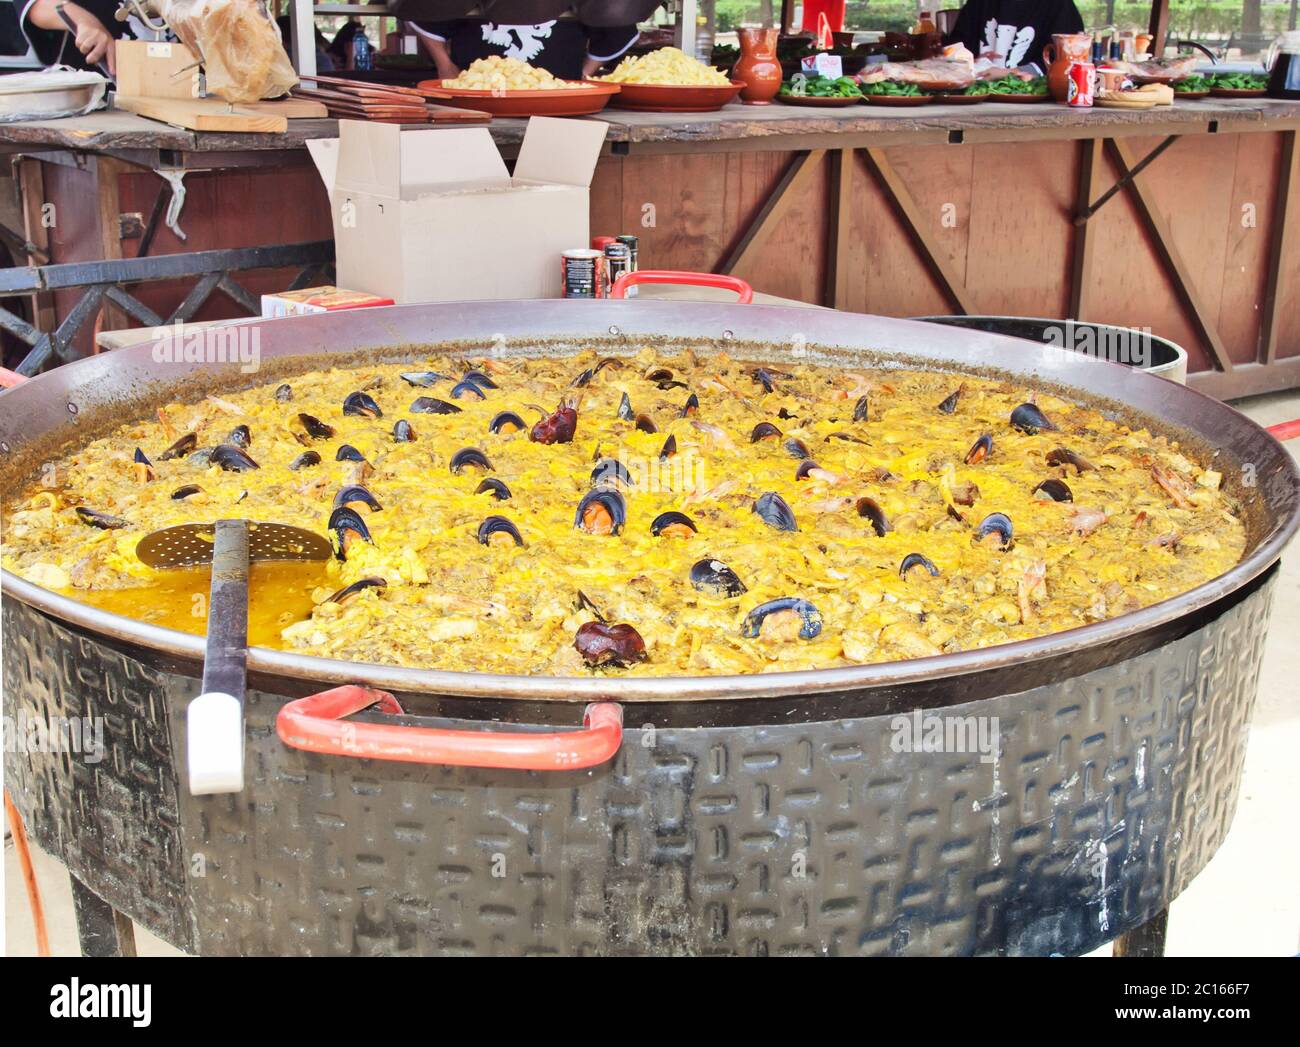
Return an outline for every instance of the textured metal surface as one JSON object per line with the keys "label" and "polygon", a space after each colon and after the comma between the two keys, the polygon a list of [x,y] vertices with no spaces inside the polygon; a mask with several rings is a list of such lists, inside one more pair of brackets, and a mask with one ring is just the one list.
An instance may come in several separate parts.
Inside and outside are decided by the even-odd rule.
{"label": "textured metal surface", "polygon": [[168,731],[165,673],[142,665],[133,655],[85,637],[7,597],[0,599],[5,645],[3,661],[3,709],[17,730],[24,726],[20,717],[35,717],[49,724],[55,717],[103,718],[104,757],[93,764],[77,753],[5,751],[4,784],[25,819],[30,834],[43,848],[61,858],[78,881],[180,948],[195,949],[180,832],[177,767]]}
{"label": "textured metal surface", "polygon": [[[639,677],[619,682],[619,698],[679,704],[687,700],[747,701],[757,696],[825,694],[957,677],[1011,667],[1041,672],[1047,660],[1114,652],[1138,635],[1169,626],[1215,603],[1271,569],[1300,524],[1300,473],[1290,455],[1262,429],[1222,403],[1158,378],[1078,353],[977,331],[945,330],[927,324],[824,310],[641,301],[462,302],[347,311],[259,323],[260,363],[256,373],[245,373],[239,361],[186,360],[159,366],[153,344],[141,344],[62,367],[0,395],[0,490],[73,441],[176,398],[192,402],[206,392],[271,382],[314,368],[484,354],[566,356],[582,348],[627,355],[647,344],[675,350],[726,351],[734,357],[787,361],[792,357],[856,367],[909,366],[994,374],[1089,401],[1132,424],[1142,424],[1178,439],[1189,452],[1213,459],[1229,495],[1240,504],[1248,538],[1247,552],[1233,569],[1179,596],[1119,617],[1032,639],[935,657],[813,671],[724,677]],[[249,671],[274,677],[282,688],[306,681],[355,682],[361,673],[371,685],[402,691],[568,701],[604,699],[608,681],[592,677],[515,676],[371,666],[255,648],[249,652]],[[203,639],[104,612],[0,572],[0,580],[18,598],[65,621],[177,656],[198,658]]]}
{"label": "textured metal surface", "polygon": [[639,953],[1080,953],[1158,914],[1215,853],[1234,814],[1273,585],[1273,575],[1194,632],[1113,666],[1031,690],[944,709],[947,714],[998,717],[1002,754],[995,764],[955,752],[894,752],[892,716],[766,726],[628,730],[623,749],[608,767],[559,775],[412,767],[318,756],[284,748],[273,733],[281,696],[250,690],[248,787],[239,797],[179,797],[172,767],[181,750],[178,712],[197,689],[192,678],[147,670],[10,599],[4,602],[6,634],[19,633],[20,665],[5,659],[5,712],[110,712],[110,754],[96,770],[41,754],[7,754],[6,776],[36,840],[62,857],[91,888],[182,947],[218,954]]}

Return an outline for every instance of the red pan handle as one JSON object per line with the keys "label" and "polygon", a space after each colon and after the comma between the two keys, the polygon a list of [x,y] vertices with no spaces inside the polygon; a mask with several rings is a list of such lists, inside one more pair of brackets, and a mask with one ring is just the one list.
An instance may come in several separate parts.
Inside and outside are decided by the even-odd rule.
{"label": "red pan handle", "polygon": [[1286,441],[1300,436],[1300,419],[1294,419],[1289,421],[1267,427],[1267,431],[1279,441]]}
{"label": "red pan handle", "polygon": [[752,285],[741,279],[730,275],[668,270],[641,270],[624,274],[617,279],[611,288],[609,297],[613,299],[625,299],[627,288],[639,284],[668,284],[709,287],[734,291],[739,295],[738,304],[751,304],[753,299]]}
{"label": "red pan handle", "polygon": [[27,380],[26,376],[24,376],[13,371],[0,367],[0,388],[11,388]]}
{"label": "red pan handle", "polygon": [[593,703],[585,708],[582,730],[547,733],[531,733],[437,729],[397,724],[341,722],[343,718],[375,704],[386,713],[401,714],[403,710],[391,693],[355,685],[345,685],[285,704],[277,716],[277,734],[287,746],[317,753],[428,764],[543,771],[557,771],[596,766],[611,759],[622,742],[622,707],[612,702]]}

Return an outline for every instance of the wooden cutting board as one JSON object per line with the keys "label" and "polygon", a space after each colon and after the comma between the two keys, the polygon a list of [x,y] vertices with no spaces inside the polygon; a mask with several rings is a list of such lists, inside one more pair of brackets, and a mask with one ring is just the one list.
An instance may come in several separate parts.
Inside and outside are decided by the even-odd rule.
{"label": "wooden cutting board", "polygon": [[285,114],[260,108],[268,103],[257,103],[247,106],[232,106],[218,99],[172,99],[122,96],[114,97],[114,105],[119,109],[188,129],[199,131],[281,133],[287,131],[287,118]]}

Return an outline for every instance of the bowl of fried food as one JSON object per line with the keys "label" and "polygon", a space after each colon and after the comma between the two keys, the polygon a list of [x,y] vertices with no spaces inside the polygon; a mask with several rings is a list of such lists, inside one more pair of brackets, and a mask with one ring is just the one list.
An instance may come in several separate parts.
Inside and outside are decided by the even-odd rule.
{"label": "bowl of fried food", "polygon": [[474,61],[454,79],[422,81],[417,87],[428,98],[441,101],[450,101],[459,106],[487,112],[500,117],[525,117],[537,115],[563,116],[586,115],[598,112],[620,91],[619,85],[584,81],[568,81],[556,77],[548,71],[513,58],[493,56]]}
{"label": "bowl of fried food", "polygon": [[610,103],[619,108],[656,112],[704,112],[717,110],[733,100],[746,85],[672,47],[666,47],[640,56],[628,56],[610,74],[590,82],[616,85],[621,89]]}

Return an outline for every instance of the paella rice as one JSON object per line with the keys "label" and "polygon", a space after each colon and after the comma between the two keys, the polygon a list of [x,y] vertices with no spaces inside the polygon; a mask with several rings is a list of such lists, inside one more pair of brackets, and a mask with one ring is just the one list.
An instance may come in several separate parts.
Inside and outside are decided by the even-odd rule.
{"label": "paella rice", "polygon": [[201,631],[201,576],[188,588],[140,563],[134,547],[147,532],[171,525],[233,517],[300,524],[329,534],[337,552],[326,565],[277,565],[252,576],[253,642],[311,655],[404,666],[522,674],[705,675],[835,667],[974,649],[1090,624],[1175,596],[1228,570],[1244,553],[1246,532],[1218,473],[1161,434],[1108,417],[1093,407],[992,378],[894,369],[853,371],[810,363],[773,365],[646,348],[633,357],[446,359],[318,371],[236,393],[169,405],[64,457],[4,504],[3,566],[32,582],[158,624]]}

